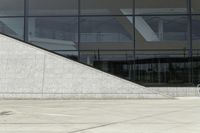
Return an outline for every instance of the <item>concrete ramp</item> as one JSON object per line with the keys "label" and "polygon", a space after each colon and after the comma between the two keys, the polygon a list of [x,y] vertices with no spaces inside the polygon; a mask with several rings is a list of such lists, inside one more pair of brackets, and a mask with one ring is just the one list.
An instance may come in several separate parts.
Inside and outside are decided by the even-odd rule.
{"label": "concrete ramp", "polygon": [[133,83],[111,75],[71,60],[65,58],[30,45],[3,35],[0,35],[0,98],[3,99],[120,99],[120,98],[124,99],[128,98],[139,99],[154,99],[171,98],[164,95],[161,95],[155,91],[151,91],[142,86]]}

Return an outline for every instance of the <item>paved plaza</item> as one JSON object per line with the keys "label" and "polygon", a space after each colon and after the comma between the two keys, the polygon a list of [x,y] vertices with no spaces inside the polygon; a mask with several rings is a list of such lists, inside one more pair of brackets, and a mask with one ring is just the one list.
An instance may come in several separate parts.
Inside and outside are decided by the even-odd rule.
{"label": "paved plaza", "polygon": [[0,133],[200,133],[200,99],[194,99],[165,100],[75,100],[77,101],[71,100],[2,100],[0,102]]}

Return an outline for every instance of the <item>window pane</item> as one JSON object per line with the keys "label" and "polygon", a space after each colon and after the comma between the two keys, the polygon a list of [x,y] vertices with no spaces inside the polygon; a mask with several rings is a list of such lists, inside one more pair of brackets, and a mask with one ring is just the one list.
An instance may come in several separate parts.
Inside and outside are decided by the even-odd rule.
{"label": "window pane", "polygon": [[31,15],[42,16],[47,15],[51,16],[58,15],[71,15],[78,14],[78,0],[30,0],[29,3],[29,10],[30,8],[29,14]]}
{"label": "window pane", "polygon": [[23,16],[24,14],[24,0],[0,0],[0,16]]}
{"label": "window pane", "polygon": [[192,19],[192,25],[193,29],[192,27],[192,33],[193,45],[193,49],[200,49],[200,16],[193,16]]}
{"label": "window pane", "polygon": [[186,84],[190,84],[190,64],[188,59],[189,55],[188,56],[189,51],[187,49],[189,48],[188,41],[188,18],[185,16],[139,16],[135,18],[136,50],[136,79],[134,79],[138,82],[148,86],[154,86],[159,85],[168,86],[172,85],[173,86],[186,86]]}
{"label": "window pane", "polygon": [[198,0],[191,0],[192,6],[192,10],[191,8],[192,13],[200,13],[200,1]]}
{"label": "window pane", "polygon": [[122,77],[126,79],[132,80],[133,72],[133,64],[130,63],[133,61],[133,55],[134,57],[133,50],[126,50],[120,49],[122,50],[81,50],[80,53],[80,58],[81,62],[82,62],[97,68],[99,69],[115,75]]}
{"label": "window pane", "polygon": [[129,49],[133,48],[133,30],[132,17],[128,17],[124,16],[126,17],[82,17],[81,20],[81,48],[84,49],[110,49]]}
{"label": "window pane", "polygon": [[154,1],[148,0],[136,0],[135,3],[136,7],[135,12],[137,14],[180,14],[187,13],[187,0],[152,0]]}
{"label": "window pane", "polygon": [[16,38],[23,39],[24,31],[24,19],[22,18],[0,18],[0,32],[2,33]]}
{"label": "window pane", "polygon": [[[139,48],[143,48],[143,45],[151,46],[148,48],[160,48],[164,49],[168,48],[181,48],[181,49],[185,48],[187,42],[188,30],[188,26],[187,21],[188,23],[188,18],[185,16],[137,16],[135,19],[135,27],[137,35],[138,35],[139,43],[137,46]],[[146,45],[148,44],[153,44],[151,45]]]}
{"label": "window pane", "polygon": [[193,16],[192,19],[192,28],[193,26],[192,30],[193,48],[193,61],[192,65],[193,69],[193,81],[195,85],[196,85],[200,84],[200,16]]}
{"label": "window pane", "polygon": [[131,67],[127,67],[127,62],[133,60],[133,30],[132,17],[116,17],[112,16],[114,17],[81,17],[81,35],[80,54],[80,58],[81,62],[91,65],[99,69],[106,71],[115,75],[120,76],[127,79],[131,79],[132,74]]}
{"label": "window pane", "polygon": [[81,0],[81,14],[92,15],[129,15],[133,14],[133,10],[132,12],[133,6],[133,0]]}
{"label": "window pane", "polygon": [[65,55],[66,54],[77,55],[78,52],[77,51],[78,46],[77,45],[77,36],[78,22],[77,24],[78,19],[75,17],[52,17],[54,18],[48,17],[43,18],[41,17],[32,17],[34,18],[29,18],[29,42],[30,42],[45,49]]}

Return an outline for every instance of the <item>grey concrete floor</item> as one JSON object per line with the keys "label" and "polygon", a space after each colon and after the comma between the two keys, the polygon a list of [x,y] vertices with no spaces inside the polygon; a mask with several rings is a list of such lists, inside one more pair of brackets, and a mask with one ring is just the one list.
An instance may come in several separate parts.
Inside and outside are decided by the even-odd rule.
{"label": "grey concrete floor", "polygon": [[200,133],[200,99],[180,99],[178,100],[104,100],[79,100],[75,101],[71,100],[60,101],[46,100],[0,100],[0,133]]}

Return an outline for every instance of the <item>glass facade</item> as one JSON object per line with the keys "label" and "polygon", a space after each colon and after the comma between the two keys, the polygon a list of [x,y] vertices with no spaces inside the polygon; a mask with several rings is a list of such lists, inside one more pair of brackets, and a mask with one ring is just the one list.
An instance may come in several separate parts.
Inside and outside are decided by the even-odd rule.
{"label": "glass facade", "polygon": [[153,1],[145,0],[13,0],[0,0],[0,32],[10,36],[24,41],[47,50],[102,70],[109,73],[146,86],[196,86],[200,81],[200,0],[151,0]]}

